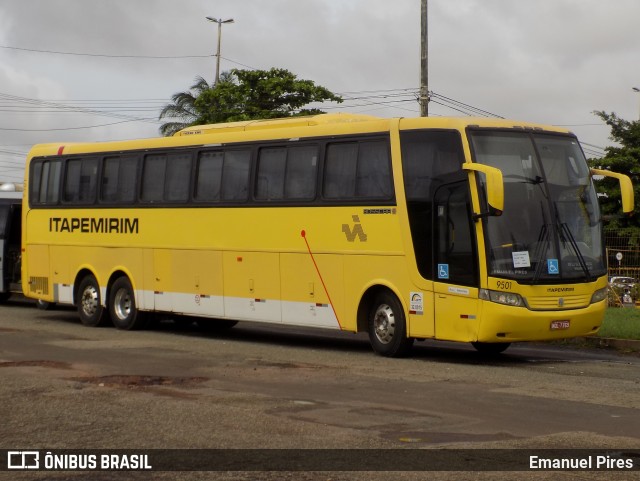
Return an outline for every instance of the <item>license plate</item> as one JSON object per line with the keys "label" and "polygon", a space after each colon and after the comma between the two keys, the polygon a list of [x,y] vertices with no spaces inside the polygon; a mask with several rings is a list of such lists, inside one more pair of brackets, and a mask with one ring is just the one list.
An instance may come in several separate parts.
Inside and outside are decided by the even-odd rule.
{"label": "license plate", "polygon": [[555,321],[552,321],[550,326],[550,330],[565,330],[570,328],[570,321],[568,320],[559,320]]}

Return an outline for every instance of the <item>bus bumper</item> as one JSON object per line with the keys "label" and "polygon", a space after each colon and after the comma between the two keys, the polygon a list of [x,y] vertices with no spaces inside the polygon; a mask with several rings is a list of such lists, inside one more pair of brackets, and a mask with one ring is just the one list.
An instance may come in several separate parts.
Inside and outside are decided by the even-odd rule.
{"label": "bus bumper", "polygon": [[605,300],[590,305],[584,308],[563,310],[533,311],[523,307],[513,307],[484,301],[482,320],[478,332],[478,342],[508,342],[549,340],[570,338],[595,334],[601,326],[607,304]]}

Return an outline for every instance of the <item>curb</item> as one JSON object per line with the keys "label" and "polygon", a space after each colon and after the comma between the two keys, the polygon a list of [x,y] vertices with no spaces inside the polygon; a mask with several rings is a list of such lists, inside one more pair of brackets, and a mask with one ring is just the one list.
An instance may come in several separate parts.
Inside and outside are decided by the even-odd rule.
{"label": "curb", "polygon": [[570,339],[566,339],[565,342],[575,344],[585,344],[591,347],[606,348],[610,348],[623,351],[627,351],[640,352],[640,340],[605,338],[591,336],[589,337],[581,337]]}

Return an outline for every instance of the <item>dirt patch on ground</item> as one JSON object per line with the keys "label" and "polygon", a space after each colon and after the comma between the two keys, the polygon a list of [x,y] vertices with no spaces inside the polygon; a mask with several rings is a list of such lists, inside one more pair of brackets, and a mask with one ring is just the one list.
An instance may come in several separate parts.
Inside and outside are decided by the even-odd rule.
{"label": "dirt patch on ground", "polygon": [[63,362],[56,361],[42,360],[29,360],[25,361],[14,361],[0,362],[0,368],[23,367],[40,367],[58,369],[72,369],[71,364]]}
{"label": "dirt patch on ground", "polygon": [[207,381],[209,378],[201,377],[174,377],[156,376],[134,375],[110,375],[106,376],[73,378],[74,381],[101,386],[135,388],[156,386],[173,387],[191,387]]}
{"label": "dirt patch on ground", "polygon": [[209,379],[205,377],[179,377],[157,376],[135,375],[106,375],[108,376],[88,377],[77,377],[68,379],[77,382],[102,387],[140,391],[161,396],[192,400],[200,396],[187,390],[193,388],[203,383]]}

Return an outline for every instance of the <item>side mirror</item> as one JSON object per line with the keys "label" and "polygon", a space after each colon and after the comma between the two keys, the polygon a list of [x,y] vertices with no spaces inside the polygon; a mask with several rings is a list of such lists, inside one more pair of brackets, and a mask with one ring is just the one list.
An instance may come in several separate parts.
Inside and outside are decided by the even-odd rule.
{"label": "side mirror", "polygon": [[622,205],[623,214],[631,214],[634,209],[634,197],[633,186],[630,178],[625,175],[605,170],[595,169],[591,169],[591,174],[614,178],[618,180],[620,184]]}
{"label": "side mirror", "polygon": [[502,172],[498,169],[484,164],[472,163],[464,163],[462,166],[463,170],[471,172],[472,171],[484,173],[486,181],[486,190],[487,200],[489,207],[489,213],[485,213],[479,212],[474,214],[478,217],[490,215],[500,216],[504,209],[504,188]]}

